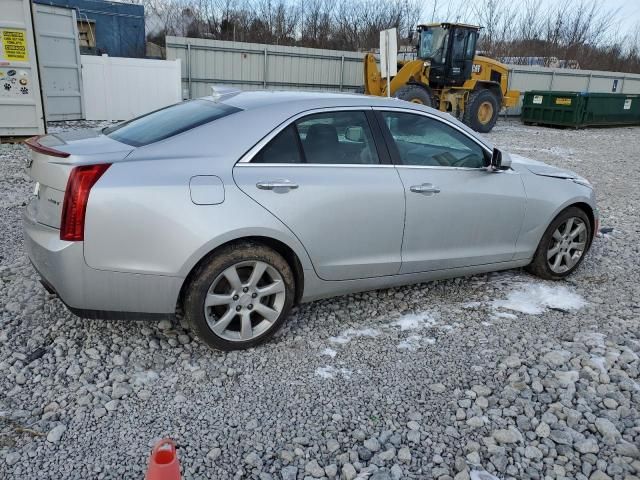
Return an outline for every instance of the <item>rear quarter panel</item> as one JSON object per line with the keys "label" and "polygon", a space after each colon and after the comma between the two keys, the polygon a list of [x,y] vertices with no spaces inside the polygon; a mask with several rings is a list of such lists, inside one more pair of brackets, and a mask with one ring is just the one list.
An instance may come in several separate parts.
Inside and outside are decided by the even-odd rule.
{"label": "rear quarter panel", "polygon": [[189,182],[193,172],[200,171],[203,175],[202,164],[212,159],[180,159],[180,162],[162,161],[128,162],[113,165],[92,189],[86,218],[84,250],[85,260],[90,267],[104,270],[185,277],[199,260],[216,247],[228,241],[247,236],[265,236],[277,239],[290,246],[298,255],[304,268],[308,260],[303,248],[279,221],[237,188],[230,177],[222,177],[225,193],[225,202],[215,205],[196,205],[191,200]]}

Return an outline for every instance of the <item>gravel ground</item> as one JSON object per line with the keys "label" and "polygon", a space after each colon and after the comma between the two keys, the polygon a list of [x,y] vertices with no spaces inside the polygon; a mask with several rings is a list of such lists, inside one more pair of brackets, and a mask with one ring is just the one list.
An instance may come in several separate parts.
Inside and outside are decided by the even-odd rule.
{"label": "gravel ground", "polygon": [[23,170],[27,152],[23,146],[0,145],[0,468],[0,478],[142,478],[151,444],[167,435],[177,440],[184,478],[313,479],[486,479],[499,478],[637,480],[640,476],[640,264],[640,164],[638,160],[640,128],[591,129],[578,131],[525,127],[516,122],[501,122],[489,136],[509,150],[571,169],[592,180],[598,192],[603,225],[614,230],[598,238],[581,269],[564,283],[545,283],[519,270],[359,294],[312,303],[296,308],[280,335],[260,349],[225,354],[208,350],[180,324],[77,319],[41,287],[23,251],[20,212],[33,187]]}

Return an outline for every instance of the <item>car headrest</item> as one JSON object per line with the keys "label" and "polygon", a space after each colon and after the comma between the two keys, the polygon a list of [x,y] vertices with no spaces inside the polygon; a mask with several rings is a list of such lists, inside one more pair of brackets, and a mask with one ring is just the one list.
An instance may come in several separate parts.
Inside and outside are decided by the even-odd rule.
{"label": "car headrest", "polygon": [[309,127],[305,141],[309,144],[338,144],[338,138],[337,129],[333,125],[327,124],[314,124]]}

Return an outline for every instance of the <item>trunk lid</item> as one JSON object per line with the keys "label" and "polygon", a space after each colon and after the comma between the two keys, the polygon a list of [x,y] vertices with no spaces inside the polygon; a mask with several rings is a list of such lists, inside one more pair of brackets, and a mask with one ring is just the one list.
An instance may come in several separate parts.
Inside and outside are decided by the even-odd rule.
{"label": "trunk lid", "polygon": [[[94,130],[87,129],[46,135],[38,138],[28,145],[31,149],[31,159],[28,166],[28,174],[36,183],[34,187],[33,196],[27,206],[27,213],[31,219],[48,226],[56,228],[60,228],[61,217],[66,186],[70,174],[73,167],[79,165],[117,162],[127,157],[134,147],[116,141]],[[57,156],[55,151],[59,151],[62,156]],[[48,149],[54,149],[48,153]]]}

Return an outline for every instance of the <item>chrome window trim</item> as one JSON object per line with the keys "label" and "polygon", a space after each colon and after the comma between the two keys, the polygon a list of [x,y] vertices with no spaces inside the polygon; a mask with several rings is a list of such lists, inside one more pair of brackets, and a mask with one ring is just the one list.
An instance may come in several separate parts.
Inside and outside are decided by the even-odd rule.
{"label": "chrome window trim", "polygon": [[487,171],[487,167],[461,167],[449,166],[419,165],[394,165],[399,169],[434,169],[443,170],[466,171]]}
{"label": "chrome window trim", "polygon": [[[364,113],[373,109],[370,105],[362,105],[364,106],[326,107],[316,109],[306,110],[288,118],[265,136],[241,157],[234,166],[260,165],[263,166],[325,166],[331,167],[340,166],[359,166],[363,167],[394,166],[391,164],[383,164],[379,163],[373,164],[330,164],[308,163],[270,163],[252,164],[250,163],[253,158],[263,148],[276,136],[282,131],[299,119],[303,117],[320,113],[327,113],[339,111],[361,111]],[[375,144],[376,153],[379,157]],[[370,135],[374,135],[373,130]]]}
{"label": "chrome window trim", "polygon": [[[442,117],[437,115],[434,115],[428,112],[424,112],[420,110],[409,109],[400,107],[384,107],[376,106],[371,109],[382,113],[386,111],[420,115],[443,123],[453,128],[480,146],[484,151],[490,155],[492,154],[492,150],[484,143],[479,139],[473,136],[453,123]],[[432,167],[435,168],[443,168],[441,167]]]}
{"label": "chrome window trim", "polygon": [[375,168],[379,167],[386,168],[393,168],[396,166],[392,164],[332,164],[310,163],[262,163],[240,162],[240,161],[234,166],[243,167],[260,167],[264,166],[273,167],[309,167],[332,168],[334,167],[349,168],[353,167],[358,168]]}

